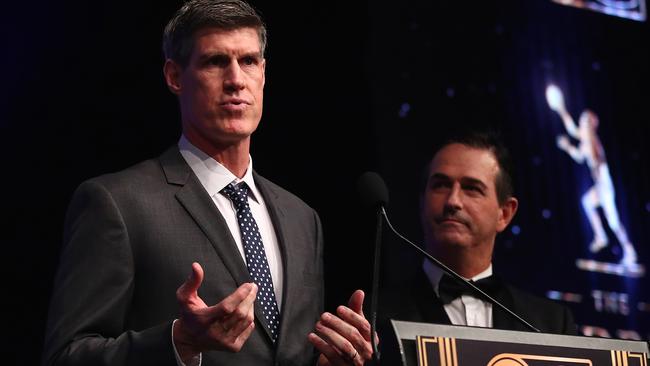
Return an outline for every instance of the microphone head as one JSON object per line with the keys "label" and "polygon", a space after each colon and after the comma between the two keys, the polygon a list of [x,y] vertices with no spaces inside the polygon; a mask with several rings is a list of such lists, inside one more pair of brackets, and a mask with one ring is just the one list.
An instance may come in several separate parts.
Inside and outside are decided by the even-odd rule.
{"label": "microphone head", "polygon": [[387,206],[389,199],[388,189],[384,181],[379,174],[372,172],[364,172],[358,180],[357,186],[361,199],[365,205],[372,207],[372,208],[383,207]]}

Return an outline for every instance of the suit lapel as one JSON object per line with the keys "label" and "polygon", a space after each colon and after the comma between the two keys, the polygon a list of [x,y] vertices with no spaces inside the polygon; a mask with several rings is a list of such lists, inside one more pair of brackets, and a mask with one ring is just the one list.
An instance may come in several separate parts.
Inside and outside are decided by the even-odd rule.
{"label": "suit lapel", "polygon": [[[295,262],[300,260],[300,256],[294,255],[291,252],[292,246],[287,244],[287,219],[285,207],[280,197],[273,189],[264,178],[253,172],[253,176],[257,187],[262,195],[270,216],[280,249],[283,269],[283,278],[282,309],[280,313],[281,320],[280,325],[280,336],[277,343],[282,339],[284,333],[291,330],[287,328],[284,314],[290,314],[292,310],[292,305],[300,300],[293,297],[296,280],[302,278],[302,274],[298,273],[298,268],[303,268]],[[256,306],[256,314],[263,319],[260,307]],[[271,338],[270,330],[265,326],[266,333]],[[291,262],[287,258],[292,258]]]}
{"label": "suit lapel", "polygon": [[205,234],[226,267],[238,285],[252,281],[245,264],[237,248],[234,240],[223,217],[214,204],[212,200],[183,158],[177,147],[173,146],[161,156],[160,161],[169,184],[181,186],[175,195],[177,199]]}
{"label": "suit lapel", "polygon": [[[173,145],[159,158],[169,184],[181,186],[175,196],[204,233],[238,285],[252,281],[246,265],[237,248],[235,242],[223,217],[191,169],[184,160],[177,147]],[[298,273],[298,268],[302,268],[296,261],[300,257],[291,254],[285,233],[287,226],[285,211],[281,199],[264,178],[253,172],[255,182],[263,197],[270,215],[280,248],[284,273],[283,295],[280,330],[280,339],[284,332],[290,331],[284,324],[282,314],[291,312],[292,303],[299,301],[292,296],[298,279],[302,278],[302,274]],[[254,312],[269,340],[272,340],[270,331],[262,313],[260,304],[256,301]],[[287,258],[294,258],[290,262]]]}

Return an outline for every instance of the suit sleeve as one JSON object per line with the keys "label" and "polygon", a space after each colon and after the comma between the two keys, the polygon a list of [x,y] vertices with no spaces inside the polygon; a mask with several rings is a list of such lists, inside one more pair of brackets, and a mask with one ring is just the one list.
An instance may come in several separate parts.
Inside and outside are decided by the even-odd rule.
{"label": "suit sleeve", "polygon": [[126,321],[130,308],[134,287],[134,260],[128,231],[119,208],[110,192],[98,181],[89,181],[82,184],[74,194],[66,219],[62,252],[51,299],[42,365],[176,365],[170,335],[173,320],[148,329],[138,330],[127,329]]}
{"label": "suit sleeve", "polygon": [[319,316],[324,310],[325,283],[324,282],[324,239],[321,221],[317,213],[314,211],[315,222],[316,232],[316,256],[315,261],[318,265],[318,269],[317,271],[319,278],[319,284],[321,288],[320,294],[319,305]]}
{"label": "suit sleeve", "polygon": [[[316,246],[314,263],[317,263],[317,280],[320,287],[318,303],[317,307],[318,307],[315,320],[312,322],[314,327],[324,310],[325,287],[324,276],[324,238],[321,221],[317,212],[314,210],[315,230],[315,240]],[[316,348],[312,348],[312,358],[311,365],[316,365],[320,354]]]}

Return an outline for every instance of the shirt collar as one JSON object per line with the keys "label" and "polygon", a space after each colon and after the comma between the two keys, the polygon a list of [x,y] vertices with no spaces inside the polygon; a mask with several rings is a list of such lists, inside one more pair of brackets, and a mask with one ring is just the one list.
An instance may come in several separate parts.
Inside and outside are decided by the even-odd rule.
{"label": "shirt collar", "polygon": [[[436,295],[440,296],[438,290],[440,280],[445,273],[445,272],[430,261],[425,259],[423,265],[423,269],[426,275],[433,287]],[[487,269],[478,274],[470,279],[465,279],[475,281],[491,276],[493,273],[492,264],[490,264]]]}
{"label": "shirt collar", "polygon": [[237,184],[243,181],[248,185],[251,197],[254,201],[259,202],[260,194],[255,184],[253,177],[253,167],[252,158],[249,154],[249,163],[245,174],[241,180],[231,172],[223,165],[191,143],[184,135],[181,135],[178,144],[179,149],[183,157],[197,177],[202,185],[211,197],[219,194],[221,190],[231,183]]}

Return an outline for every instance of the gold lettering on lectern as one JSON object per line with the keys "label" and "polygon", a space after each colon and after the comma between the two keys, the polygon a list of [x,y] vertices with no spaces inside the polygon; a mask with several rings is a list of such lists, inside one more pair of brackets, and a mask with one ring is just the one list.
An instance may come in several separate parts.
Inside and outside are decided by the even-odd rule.
{"label": "gold lettering on lectern", "polygon": [[494,356],[486,366],[526,366],[529,364],[525,361],[533,361],[558,362],[563,364],[561,365],[572,365],[593,366],[592,360],[587,359],[560,357],[535,355],[523,354],[504,353]]}

